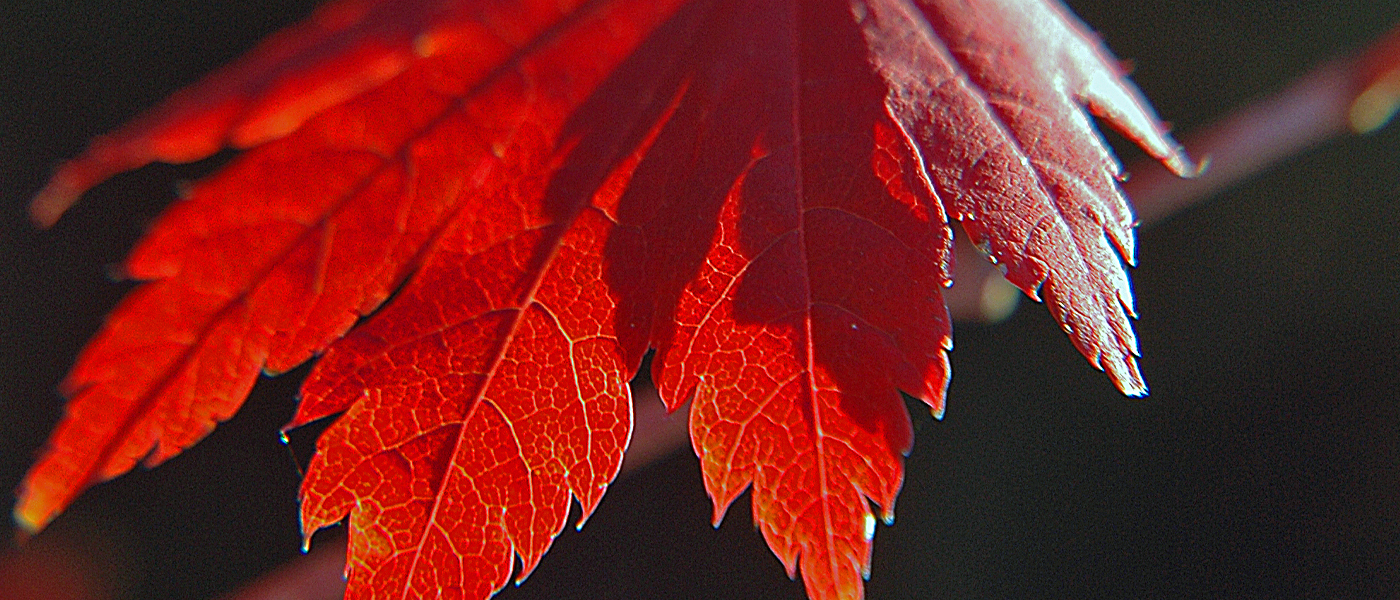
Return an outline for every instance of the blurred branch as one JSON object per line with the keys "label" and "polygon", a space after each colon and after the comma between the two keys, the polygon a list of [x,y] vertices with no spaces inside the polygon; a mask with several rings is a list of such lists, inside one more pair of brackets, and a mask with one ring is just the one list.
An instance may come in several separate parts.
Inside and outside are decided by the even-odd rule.
{"label": "blurred branch", "polygon": [[228,596],[223,600],[338,600],[343,598],[346,585],[343,575],[346,552],[346,539],[344,535],[338,535],[332,539],[322,540],[307,554],[293,560],[273,571],[262,576]]}
{"label": "blurred branch", "polygon": [[1186,136],[1185,145],[1192,155],[1208,165],[1199,177],[1181,180],[1151,160],[1140,161],[1128,169],[1132,177],[1123,185],[1143,223],[1151,224],[1259,173],[1282,160],[1348,133],[1370,133],[1384,126],[1400,107],[1400,25],[1361,54],[1321,65],[1272,96],[1237,110],[1197,133]]}

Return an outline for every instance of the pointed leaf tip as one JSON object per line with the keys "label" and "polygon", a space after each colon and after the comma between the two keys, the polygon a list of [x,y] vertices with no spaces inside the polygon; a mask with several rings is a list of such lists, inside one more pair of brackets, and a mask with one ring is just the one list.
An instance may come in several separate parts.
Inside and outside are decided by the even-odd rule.
{"label": "pointed leaf tip", "polygon": [[1171,172],[1179,177],[1190,179],[1197,178],[1204,174],[1209,164],[1209,157],[1203,157],[1200,162],[1194,162],[1190,157],[1183,146],[1177,144],[1167,158],[1161,159],[1163,165]]}
{"label": "pointed leaf tip", "polygon": [[31,221],[40,228],[48,228],[54,225],[58,220],[76,201],[83,191],[61,180],[56,179],[48,184],[31,200],[28,211]]}

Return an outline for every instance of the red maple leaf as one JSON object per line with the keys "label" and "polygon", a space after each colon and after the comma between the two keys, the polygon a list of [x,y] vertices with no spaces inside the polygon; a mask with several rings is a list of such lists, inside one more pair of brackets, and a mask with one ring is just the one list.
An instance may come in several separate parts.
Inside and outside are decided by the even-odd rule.
{"label": "red maple leaf", "polygon": [[[858,598],[869,567],[875,512],[889,521],[913,434],[899,391],[916,396],[941,415],[951,337],[940,291],[950,280],[951,218],[1029,295],[1043,298],[1081,352],[1127,394],[1144,394],[1129,318],[1133,305],[1119,255],[1132,259],[1132,216],[1115,184],[1120,169],[1091,128],[1086,106],[1180,173],[1189,168],[1135,92],[1062,8],[1039,2],[762,1],[419,2],[339,1],[90,149],[62,168],[35,203],[37,218],[50,222],[85,189],[113,173],[149,162],[195,160],[226,146],[252,148],[170,210],[125,264],[128,276],[149,281],[119,306],[65,381],[69,412],[25,482],[16,515],[29,530],[40,528],[85,488],[143,463],[157,465],[195,442],[238,408],[260,371],[282,372],[323,351],[291,426],[345,412],[322,437],[302,490],[305,535],[350,516],[350,596],[399,597],[422,585],[482,599],[505,585],[517,554],[527,577],[564,524],[571,496],[590,514],[616,473],[632,429],[627,381],[654,348],[653,376],[672,409],[694,398],[690,431],[718,517],[750,485],[756,522],[791,575],[800,569],[812,598]],[[357,319],[374,311],[402,283],[395,301],[341,340]]]}

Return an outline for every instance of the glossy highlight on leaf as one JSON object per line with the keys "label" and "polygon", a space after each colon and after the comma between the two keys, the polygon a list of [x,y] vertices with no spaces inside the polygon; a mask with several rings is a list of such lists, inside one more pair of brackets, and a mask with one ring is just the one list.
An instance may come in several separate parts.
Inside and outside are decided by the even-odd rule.
{"label": "glossy highlight on leaf", "polygon": [[1103,51],[1061,7],[1036,0],[980,0],[969,5],[929,0],[596,0],[585,2],[339,1],[109,137],[61,169],[33,205],[36,219],[49,223],[82,191],[111,174],[155,160],[193,160],[227,146],[250,148],[170,209],[125,264],[130,277],[148,281],[119,306],[66,379],[69,412],[23,485],[16,517],[29,530],[41,528],[85,488],[143,463],[157,465],[199,439],[238,408],[259,372],[283,372],[321,353],[290,427],[341,414],[321,438],[302,488],[303,535],[349,518],[348,597],[403,598],[434,590],[453,597],[484,598],[533,571],[578,500],[586,520],[616,475],[633,427],[628,381],[652,349],[652,377],[672,410],[691,401],[690,434],[718,520],[736,497],[751,487],[755,522],[791,577],[800,571],[811,598],[861,598],[877,519],[890,523],[913,435],[901,391],[942,415],[952,328],[940,292],[952,282],[952,220],[1006,269],[1007,279],[1047,304],[1079,350],[1126,394],[1143,395],[1124,259],[1133,260],[1133,218],[1116,183],[1121,170],[1091,126],[1086,108],[1118,128],[1179,174],[1193,169]]}

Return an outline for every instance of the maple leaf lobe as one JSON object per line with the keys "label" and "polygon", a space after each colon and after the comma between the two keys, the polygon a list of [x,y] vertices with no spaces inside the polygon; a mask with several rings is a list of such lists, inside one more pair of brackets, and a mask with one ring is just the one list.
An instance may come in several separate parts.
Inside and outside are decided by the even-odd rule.
{"label": "maple leaf lobe", "polygon": [[[498,160],[499,175],[473,182],[465,191],[500,213],[499,219],[458,218],[437,242],[434,254],[391,306],[330,350],[305,384],[304,400],[292,425],[350,409],[321,439],[304,485],[303,524],[307,534],[350,515],[352,549],[361,538],[368,544],[384,526],[373,507],[417,487],[433,491],[413,501],[420,518],[407,522],[408,533],[389,540],[388,550],[352,563],[351,590],[377,590],[383,582],[437,586],[477,581],[480,598],[504,586],[514,554],[521,558],[518,582],[530,573],[563,525],[571,495],[588,515],[617,471],[630,433],[631,407],[613,325],[612,301],[602,284],[603,245],[612,222],[606,211],[619,187],[606,185],[635,165],[614,137],[633,138],[631,131],[609,120],[581,126],[574,120],[613,68],[670,7],[650,2],[579,9],[559,36],[526,47],[498,79],[465,95],[458,113],[465,120],[502,102],[529,117],[519,126],[466,137]],[[429,436],[446,451],[440,472],[407,475],[375,466]],[[349,482],[364,478],[375,481],[368,510]],[[477,546],[473,537],[484,530],[501,544]],[[444,564],[443,553],[471,559],[455,568]],[[382,427],[402,420],[405,409],[413,414],[408,427]],[[587,47],[609,48],[607,53],[578,51]],[[565,131],[580,137],[566,142]]]}
{"label": "maple leaf lobe", "polygon": [[863,3],[861,24],[875,67],[889,85],[887,106],[911,144],[916,145],[932,186],[950,216],[960,221],[972,240],[1004,266],[1007,278],[1036,300],[1042,298],[1083,355],[1129,396],[1147,393],[1136,363],[1137,341],[1128,320],[1133,311],[1131,291],[1119,257],[1132,261],[1134,219],[1117,184],[1121,171],[1081,107],[1087,106],[1179,173],[1190,172],[1190,163],[1157,123],[1138,93],[1124,82],[1103,51],[1062,8],[1048,3],[999,0],[980,2],[977,10],[962,10],[950,2],[881,0]]}

